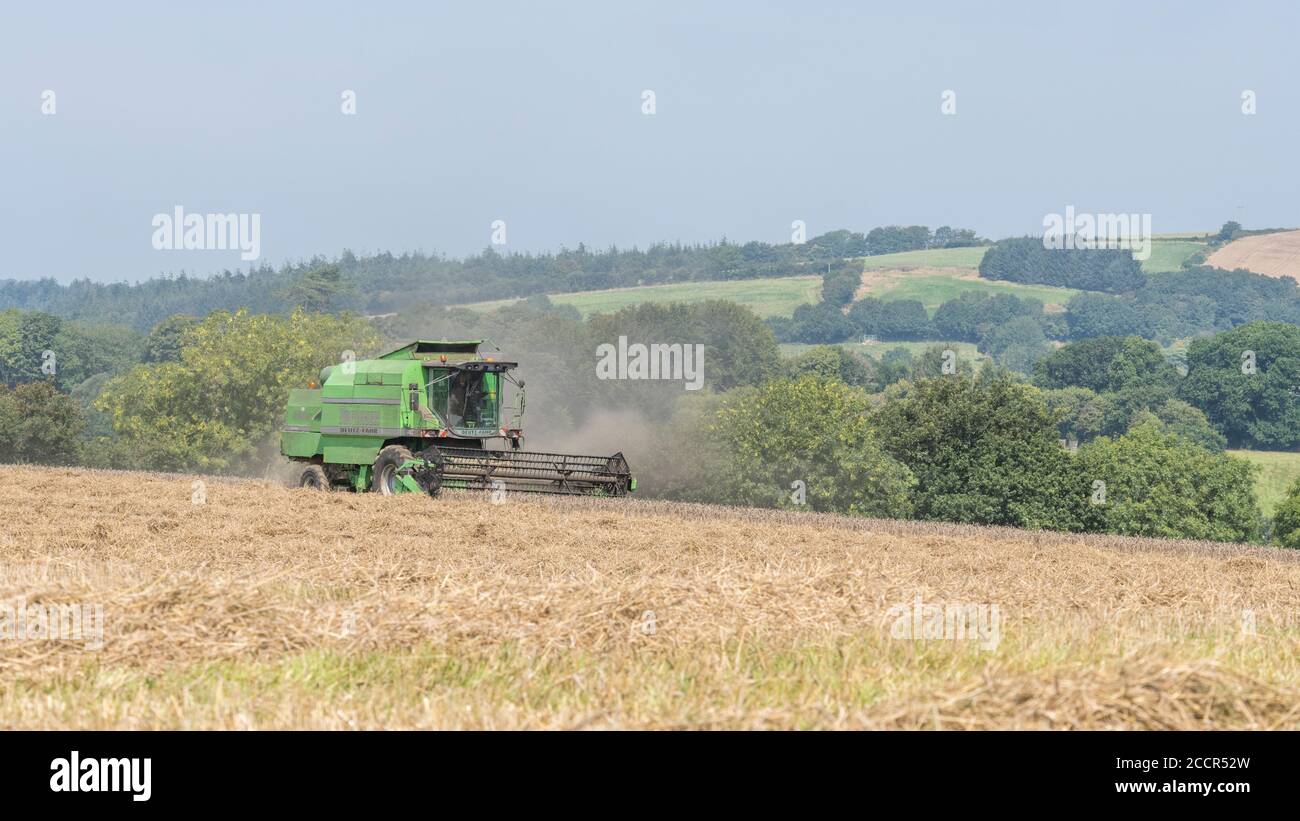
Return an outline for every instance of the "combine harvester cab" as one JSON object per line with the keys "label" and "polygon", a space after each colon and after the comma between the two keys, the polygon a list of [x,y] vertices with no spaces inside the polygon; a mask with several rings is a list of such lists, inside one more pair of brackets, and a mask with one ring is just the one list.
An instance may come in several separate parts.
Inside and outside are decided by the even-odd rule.
{"label": "combine harvester cab", "polygon": [[[515,380],[511,372],[518,364],[480,357],[481,340],[465,341],[416,341],[374,359],[343,363],[322,369],[319,383],[308,388],[291,390],[281,433],[281,453],[292,460],[307,463],[298,484],[303,487],[360,491],[373,490],[386,495],[418,491],[435,496],[442,487],[574,495],[623,496],[635,489],[636,483],[621,452],[608,457],[530,452],[523,449],[523,382]],[[503,407],[505,385],[515,386],[517,406]]]}

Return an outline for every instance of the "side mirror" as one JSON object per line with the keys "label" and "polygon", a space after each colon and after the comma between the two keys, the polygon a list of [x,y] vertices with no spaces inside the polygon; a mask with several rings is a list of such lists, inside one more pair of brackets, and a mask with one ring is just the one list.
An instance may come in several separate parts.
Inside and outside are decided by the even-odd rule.
{"label": "side mirror", "polygon": [[420,393],[418,385],[412,383],[409,386],[410,393],[409,398],[410,409],[414,412],[419,410],[419,399]]}

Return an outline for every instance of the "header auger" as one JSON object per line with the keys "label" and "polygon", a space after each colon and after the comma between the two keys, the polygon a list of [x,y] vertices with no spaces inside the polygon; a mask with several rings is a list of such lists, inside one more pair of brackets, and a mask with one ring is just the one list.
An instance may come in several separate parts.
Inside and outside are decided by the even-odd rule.
{"label": "header auger", "polygon": [[[444,487],[573,495],[624,496],[637,485],[621,452],[608,457],[530,452],[523,449],[522,415],[524,408],[523,382],[515,380],[511,372],[518,364],[479,357],[480,340],[463,341],[416,341],[374,359],[348,362],[322,369],[318,386],[291,390],[281,433],[281,453],[292,460],[307,463],[298,485],[325,490],[375,491],[387,495],[411,491],[435,495]],[[517,389],[515,406],[503,408],[503,392],[507,382]]]}

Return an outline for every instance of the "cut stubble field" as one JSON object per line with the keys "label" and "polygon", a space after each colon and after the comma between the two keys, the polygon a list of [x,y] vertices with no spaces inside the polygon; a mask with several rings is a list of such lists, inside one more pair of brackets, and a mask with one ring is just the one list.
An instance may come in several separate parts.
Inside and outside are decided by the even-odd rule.
{"label": "cut stubble field", "polygon": [[[36,637],[0,639],[0,725],[31,728],[1214,728],[1300,727],[1300,564],[1292,552],[1241,546],[1069,535],[640,501],[508,497],[501,505],[476,495],[381,497],[287,489],[267,482],[208,479],[196,505],[194,477],[4,466],[0,478],[0,593],[7,604],[101,604],[105,626],[102,646]],[[995,639],[900,637],[898,610],[915,606],[997,608]]]}
{"label": "cut stubble field", "polygon": [[1289,276],[1300,280],[1300,229],[1248,236],[1233,241],[1220,248],[1208,257],[1206,264],[1227,270],[1243,268],[1258,274],[1275,277]]}

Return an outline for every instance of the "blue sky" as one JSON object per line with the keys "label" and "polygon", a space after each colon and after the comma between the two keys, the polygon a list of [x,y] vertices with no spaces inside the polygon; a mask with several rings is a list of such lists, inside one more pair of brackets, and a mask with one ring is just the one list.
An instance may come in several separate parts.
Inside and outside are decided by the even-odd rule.
{"label": "blue sky", "polygon": [[[237,251],[159,251],[151,246],[153,215],[173,211],[260,214],[263,263],[375,250],[472,253],[489,245],[492,221],[505,219],[509,250],[645,245],[658,240],[789,240],[791,221],[804,220],[810,233],[894,223],[962,226],[995,237],[1040,231],[1044,214],[1064,211],[1150,213],[1155,232],[1217,228],[1226,218],[1257,226],[1295,226],[1300,138],[1300,10],[1287,3],[908,3],[518,4],[246,3],[31,4],[6,9],[0,31],[0,236],[5,248],[0,277],[133,281],[168,271],[201,274],[242,265]],[[356,92],[356,115],[340,113],[345,88]],[[956,115],[941,114],[941,94],[956,92]],[[1257,114],[1243,115],[1241,93],[1256,94]],[[655,114],[642,114],[642,91],[655,92]],[[55,91],[55,114],[41,113],[44,90]]]}

